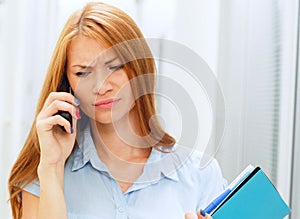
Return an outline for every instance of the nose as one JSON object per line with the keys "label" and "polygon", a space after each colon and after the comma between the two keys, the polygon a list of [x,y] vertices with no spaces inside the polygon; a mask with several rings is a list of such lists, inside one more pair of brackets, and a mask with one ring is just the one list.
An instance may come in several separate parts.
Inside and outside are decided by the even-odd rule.
{"label": "nose", "polygon": [[95,93],[99,95],[104,95],[108,92],[112,90],[113,88],[112,84],[108,77],[104,80],[99,80],[97,84],[94,89],[94,93]]}

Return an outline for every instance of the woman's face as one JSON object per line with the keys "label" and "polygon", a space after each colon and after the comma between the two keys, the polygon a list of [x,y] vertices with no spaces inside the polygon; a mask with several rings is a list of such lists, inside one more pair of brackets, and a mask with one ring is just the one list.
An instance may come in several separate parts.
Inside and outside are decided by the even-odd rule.
{"label": "woman's face", "polygon": [[80,108],[87,116],[96,121],[103,124],[107,124],[120,119],[132,109],[134,105],[134,99],[127,75],[120,60],[112,49],[108,49],[102,44],[93,39],[84,36],[80,36],[73,39],[70,44],[67,51],[67,76],[71,87],[75,95],[81,101]]}

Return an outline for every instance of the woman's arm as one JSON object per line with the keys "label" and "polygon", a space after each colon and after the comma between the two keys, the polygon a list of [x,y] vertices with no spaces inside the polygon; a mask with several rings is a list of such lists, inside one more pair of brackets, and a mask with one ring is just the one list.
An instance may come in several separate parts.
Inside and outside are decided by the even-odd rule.
{"label": "woman's arm", "polygon": [[22,211],[23,209],[22,215],[22,219],[35,219],[37,218],[39,202],[39,197],[36,196],[24,190],[22,192]]}
{"label": "woman's arm", "polygon": [[40,184],[40,198],[34,195],[23,190],[22,193],[22,200],[23,212],[22,219],[34,219],[41,218],[45,219],[50,218],[67,218],[67,211],[64,197],[63,186],[63,171],[64,167],[53,167],[40,164],[38,169],[38,173]]}
{"label": "woman's arm", "polygon": [[22,219],[34,219],[41,218],[45,219],[50,218],[67,218],[67,212],[64,198],[63,187],[63,176],[58,177],[57,171],[50,168],[43,167],[40,165],[38,170],[39,174],[40,184],[40,198],[34,195],[23,190],[22,193],[22,204],[23,210]]}
{"label": "woman's arm", "polygon": [[[37,117],[36,125],[40,148],[41,152],[40,161],[37,172],[40,186],[40,196],[39,198],[26,192],[22,192],[23,198],[22,196],[23,215],[23,219],[31,218],[42,219],[62,219],[67,218],[67,212],[64,194],[64,167],[66,160],[69,156],[74,146],[76,129],[76,122],[78,111],[78,103],[71,94],[60,92],[54,92],[49,95],[46,101],[43,108]],[[70,113],[73,117],[73,128],[71,127],[69,122],[61,116],[56,114],[59,110],[66,111]],[[63,131],[58,125],[63,126],[67,132]]]}
{"label": "woman's arm", "polygon": [[64,164],[56,165],[51,165],[40,163],[38,169],[38,173],[40,184],[40,195],[38,211],[38,217],[36,218],[42,219],[55,218],[60,219],[67,218],[67,210],[64,195],[64,185],[63,181],[64,177]]}

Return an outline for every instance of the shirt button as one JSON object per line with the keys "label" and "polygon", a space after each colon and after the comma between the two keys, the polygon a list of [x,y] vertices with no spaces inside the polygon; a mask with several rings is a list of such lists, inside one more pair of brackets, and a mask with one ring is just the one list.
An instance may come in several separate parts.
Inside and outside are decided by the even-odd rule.
{"label": "shirt button", "polygon": [[120,213],[124,213],[125,209],[122,207],[118,207],[118,210]]}

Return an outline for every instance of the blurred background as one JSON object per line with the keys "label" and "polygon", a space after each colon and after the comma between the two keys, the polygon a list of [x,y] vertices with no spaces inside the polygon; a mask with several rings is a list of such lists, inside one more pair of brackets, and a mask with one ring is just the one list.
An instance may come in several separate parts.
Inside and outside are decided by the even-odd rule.
{"label": "blurred background", "polygon": [[[299,102],[300,92],[298,74],[299,29],[299,1],[295,0],[190,0],[186,1],[174,0],[110,0],[104,1],[124,10],[137,22],[145,36],[173,40],[190,48],[203,58],[217,78],[223,91],[226,105],[226,127],[221,146],[213,149],[217,152],[215,156],[221,167],[224,177],[230,182],[249,164],[261,166],[292,209],[291,219],[300,218],[300,107]],[[31,126],[34,117],[36,104],[50,58],[59,34],[68,16],[75,10],[86,4],[86,0],[0,0],[0,98],[1,102],[0,116],[0,218],[11,218],[8,200],[7,183],[9,172],[22,146]],[[198,108],[200,124],[199,145],[205,145],[214,131],[211,124],[213,120],[209,103],[201,87],[189,86],[193,81],[173,66],[166,63],[159,63],[159,73],[175,77],[185,86]],[[179,117],[175,111],[169,111],[167,104],[158,104],[167,130],[176,137],[179,131]]]}

